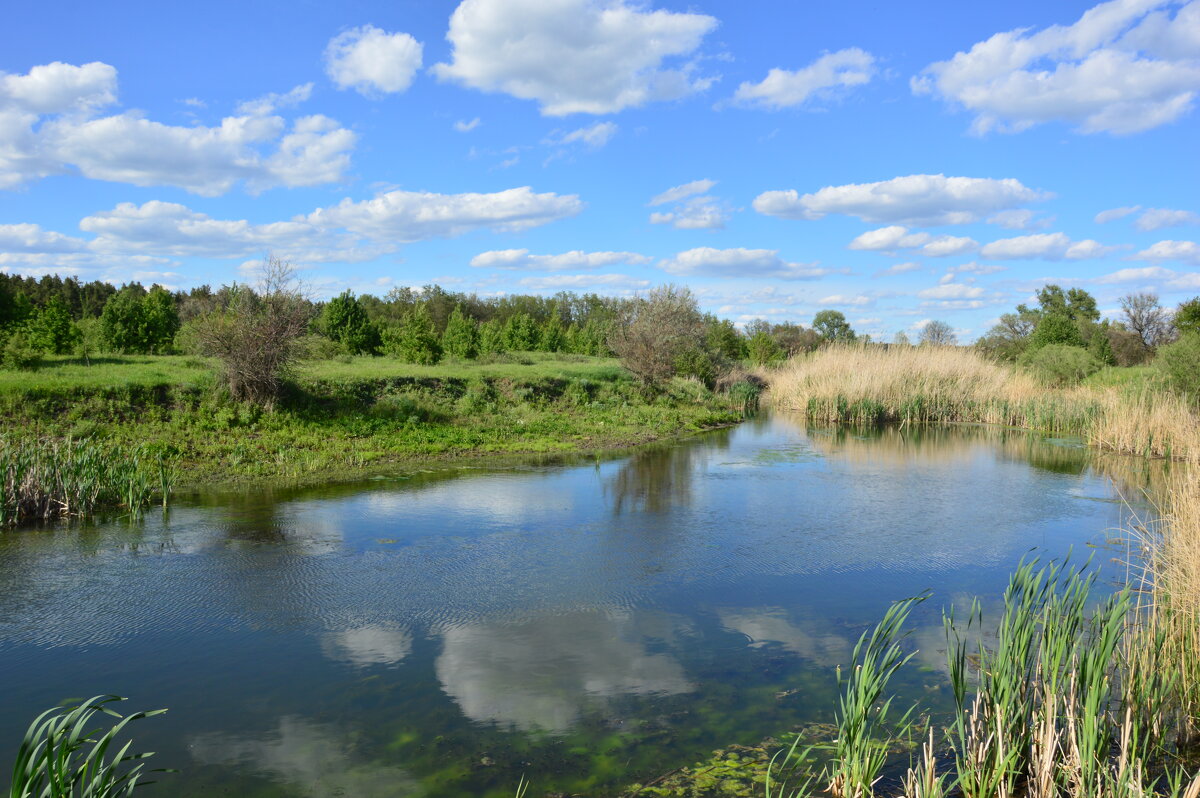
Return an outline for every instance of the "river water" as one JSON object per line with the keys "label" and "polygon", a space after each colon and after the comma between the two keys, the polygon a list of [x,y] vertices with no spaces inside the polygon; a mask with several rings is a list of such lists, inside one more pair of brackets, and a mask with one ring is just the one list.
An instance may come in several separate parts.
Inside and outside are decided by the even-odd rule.
{"label": "river water", "polygon": [[45,707],[102,693],[130,696],[130,709],[170,708],[168,714],[134,724],[135,749],[156,751],[154,766],[178,768],[142,794],[182,796],[407,796],[511,795],[522,775],[533,783],[532,796],[552,792],[605,795],[706,757],[728,743],[752,743],[803,724],[832,719],[836,666],[847,661],[854,642],[898,598],[934,591],[913,615],[908,645],[920,651],[898,687],[930,702],[943,701],[941,608],[978,596],[993,604],[1021,556],[1093,558],[1104,583],[1124,577],[1118,529],[1128,523],[1134,477],[1115,484],[1078,443],[983,427],[863,431],[807,428],[796,419],[778,413],[731,428],[613,458],[405,473],[311,490],[184,498],[166,517],[0,534],[0,764],[10,762],[28,722]]}

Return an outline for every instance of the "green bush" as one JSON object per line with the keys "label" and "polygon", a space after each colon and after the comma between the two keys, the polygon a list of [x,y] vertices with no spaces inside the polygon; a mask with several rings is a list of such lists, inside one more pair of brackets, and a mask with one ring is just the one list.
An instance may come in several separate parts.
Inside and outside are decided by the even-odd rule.
{"label": "green bush", "polygon": [[41,360],[42,351],[24,330],[17,330],[6,337],[0,345],[0,367],[12,370],[35,369]]}
{"label": "green bush", "polygon": [[1100,365],[1092,355],[1084,348],[1062,344],[1048,344],[1039,348],[1029,350],[1019,358],[1018,363],[1034,374],[1038,379],[1051,386],[1067,386],[1076,385],[1099,369]]}
{"label": "green bush", "polygon": [[1192,332],[1184,335],[1174,343],[1160,347],[1153,365],[1163,376],[1173,389],[1195,401],[1200,401],[1200,332]]}

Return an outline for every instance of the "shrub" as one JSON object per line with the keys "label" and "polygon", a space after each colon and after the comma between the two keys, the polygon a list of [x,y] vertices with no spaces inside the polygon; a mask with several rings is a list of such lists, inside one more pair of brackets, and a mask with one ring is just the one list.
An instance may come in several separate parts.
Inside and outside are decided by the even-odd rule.
{"label": "shrub", "polygon": [[696,299],[689,289],[666,285],[655,289],[627,305],[620,321],[609,336],[609,345],[625,366],[647,386],[660,384],[674,376],[676,364],[687,351],[697,349],[704,336],[704,320],[698,308]]}
{"label": "shrub", "polygon": [[268,258],[263,268],[260,294],[245,286],[233,286],[227,310],[209,312],[198,320],[197,331],[202,353],[219,358],[222,364],[221,379],[234,399],[270,405],[278,398],[284,377],[300,354],[300,343],[308,328],[311,312],[290,265],[272,256]]}
{"label": "shrub", "polygon": [[1160,347],[1153,365],[1164,377],[1173,389],[1195,401],[1200,401],[1200,332],[1193,332],[1184,335],[1176,342]]}
{"label": "shrub", "polygon": [[101,315],[101,329],[108,350],[123,353],[169,352],[180,326],[179,318],[172,295],[164,289],[156,285],[148,292],[138,284],[134,283],[124,287],[107,301]]}
{"label": "shrub", "polygon": [[1050,344],[1028,351],[1017,361],[1034,374],[1040,381],[1053,386],[1065,386],[1076,385],[1099,369],[1099,364],[1089,352],[1081,347],[1061,344]]}
{"label": "shrub", "polygon": [[479,332],[475,321],[465,315],[462,310],[461,305],[457,305],[448,319],[442,338],[442,345],[446,354],[463,359],[473,359],[478,356],[480,349]]}
{"label": "shrub", "polygon": [[1027,351],[1031,352],[1046,346],[1057,345],[1082,348],[1085,344],[1076,321],[1064,312],[1051,312],[1045,314],[1039,319],[1030,336]]}
{"label": "shrub", "polygon": [[13,370],[22,370],[36,368],[40,361],[42,352],[35,344],[24,330],[17,330],[6,337],[0,345],[0,367]]}
{"label": "shrub", "polygon": [[400,325],[390,327],[385,330],[383,336],[383,348],[386,353],[406,362],[428,365],[436,364],[442,357],[442,347],[435,333],[433,324],[425,304],[418,304],[406,314]]}
{"label": "shrub", "polygon": [[784,351],[770,334],[764,331],[759,331],[753,335],[747,344],[746,348],[750,359],[755,365],[762,366],[784,358]]}
{"label": "shrub", "polygon": [[54,296],[41,308],[27,324],[29,335],[36,347],[50,353],[61,355],[71,353],[81,334],[73,322],[69,310],[61,298]]}
{"label": "shrub", "polygon": [[377,351],[380,345],[380,334],[377,328],[369,319],[366,311],[353,293],[348,290],[329,302],[324,309],[321,319],[321,327],[329,338],[342,344],[350,354],[371,354]]}

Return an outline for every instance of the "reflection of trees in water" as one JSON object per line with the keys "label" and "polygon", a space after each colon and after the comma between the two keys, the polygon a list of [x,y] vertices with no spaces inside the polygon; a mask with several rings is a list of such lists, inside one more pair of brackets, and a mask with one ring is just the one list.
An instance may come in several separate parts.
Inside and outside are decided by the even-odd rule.
{"label": "reflection of trees in water", "polygon": [[711,451],[728,449],[731,432],[727,429],[707,434],[702,438],[666,445],[648,446],[638,451],[622,464],[618,471],[604,486],[606,495],[611,499],[614,515],[625,511],[659,513],[678,505],[690,504],[692,481],[697,464],[708,456]]}
{"label": "reflection of trees in water", "polygon": [[296,791],[290,794],[324,798],[331,795],[355,796],[359,798],[384,798],[420,794],[420,786],[407,772],[395,766],[358,761],[348,735],[336,729],[296,717],[286,716],[280,719],[277,730],[257,736],[217,733],[203,734],[193,738],[189,746],[195,759],[203,764],[246,771],[286,784]]}

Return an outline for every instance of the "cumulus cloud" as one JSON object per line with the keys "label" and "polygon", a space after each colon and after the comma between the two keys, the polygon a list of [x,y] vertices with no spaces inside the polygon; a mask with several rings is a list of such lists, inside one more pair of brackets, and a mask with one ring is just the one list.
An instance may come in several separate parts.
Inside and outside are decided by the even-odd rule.
{"label": "cumulus cloud", "polygon": [[447,38],[453,48],[450,62],[435,64],[432,71],[442,80],[453,81],[478,90],[503,93],[539,103],[543,115],[560,116],[575,113],[606,114],[656,101],[675,99],[706,88],[712,81],[695,77],[692,65],[686,62],[667,68],[663,61],[690,56],[717,25],[717,19],[701,14],[646,10],[639,4],[616,0],[463,0],[451,17]]}
{"label": "cumulus cloud", "polygon": [[1181,210],[1151,208],[1143,212],[1134,223],[1135,228],[1144,231],[1152,231],[1168,227],[1200,224],[1200,214],[1191,211]]}
{"label": "cumulus cloud", "polygon": [[1136,206],[1121,207],[1102,211],[1096,214],[1094,218],[1095,223],[1100,224],[1105,224],[1119,219],[1141,210],[1141,206],[1135,205]]}
{"label": "cumulus cloud", "polygon": [[704,194],[713,188],[717,181],[706,179],[701,179],[670,188],[652,198],[648,204],[651,207],[680,201],[697,194]]}
{"label": "cumulus cloud", "polygon": [[674,258],[662,260],[658,266],[668,273],[681,276],[703,276],[753,278],[774,278],[790,280],[814,280],[841,270],[818,268],[813,263],[793,263],[782,260],[776,250],[739,248],[719,249],[708,247],[700,247],[678,253]]}
{"label": "cumulus cloud", "polygon": [[1036,218],[1036,212],[1028,209],[1013,209],[996,213],[986,219],[989,224],[995,224],[1008,229],[1021,230],[1044,229],[1049,226],[1051,219],[1047,218]]}
{"label": "cumulus cloud", "polygon": [[369,24],[345,31],[330,40],[325,51],[326,74],[341,89],[353,89],[367,97],[404,92],[409,88],[415,75],[422,65],[423,45],[410,35],[402,32],[390,33]]}
{"label": "cumulus cloud", "polygon": [[508,249],[483,252],[473,257],[470,262],[470,267],[516,270],[557,271],[601,268],[621,263],[640,264],[651,262],[651,258],[637,253],[605,251],[597,252],[587,252],[576,250],[555,255],[533,255],[526,249]]}
{"label": "cumulus cloud", "polygon": [[668,224],[677,229],[722,229],[731,215],[729,209],[721,204],[715,197],[705,195],[691,198],[677,205],[673,211],[651,213],[649,219],[652,224]]}
{"label": "cumulus cloud", "polygon": [[907,273],[919,270],[923,267],[921,263],[909,261],[909,262],[898,263],[884,269],[879,270],[874,273],[872,277],[877,277]]}
{"label": "cumulus cloud", "polygon": [[820,298],[819,303],[823,305],[829,305],[850,306],[859,308],[868,307],[874,304],[876,300],[876,297],[861,294],[857,295],[836,294]]}
{"label": "cumulus cloud", "polygon": [[911,175],[873,183],[827,186],[814,193],[801,195],[794,190],[764,192],[754,199],[753,208],[760,213],[790,219],[818,219],[832,213],[851,215],[871,223],[927,225],[963,224],[977,221],[990,213],[1049,198],[1050,194],[1028,188],[1016,179],[949,177],[938,175]]}
{"label": "cumulus cloud", "polygon": [[733,102],[738,105],[776,110],[801,105],[811,98],[820,99],[869,82],[875,73],[875,57],[860,48],[849,48],[823,55],[807,67],[792,71],[773,67],[760,83],[743,82],[734,95]]}
{"label": "cumulus cloud", "polygon": [[23,224],[0,224],[0,252],[13,253],[63,253],[78,252],[86,249],[87,244],[85,240],[68,236],[57,232],[44,230],[37,224],[21,223]]}
{"label": "cumulus cloud", "polygon": [[312,88],[306,84],[284,94],[271,94],[240,105],[238,115],[225,117],[219,125],[182,127],[159,123],[132,111],[99,117],[99,110],[116,102],[116,69],[98,62],[78,67],[57,63],[33,68],[27,75],[0,75],[0,188],[14,188],[34,179],[75,169],[85,177],[144,186],[175,186],[205,196],[221,195],[240,182],[254,192],[273,186],[308,186],[340,180],[350,163],[350,153],[356,142],[355,134],[327,117],[317,115],[298,118],[290,125],[273,111],[302,102]]}
{"label": "cumulus cloud", "polygon": [[1119,270],[1096,279],[1097,283],[1106,284],[1166,280],[1176,277],[1177,273],[1164,267],[1152,266],[1153,267],[1128,268]]}
{"label": "cumulus cloud", "polygon": [[1190,241],[1165,240],[1158,242],[1136,254],[1135,259],[1157,262],[1166,261],[1175,261],[1187,263],[1194,265],[1200,265],[1200,244]]}
{"label": "cumulus cloud", "polygon": [[854,250],[893,252],[898,250],[920,248],[920,254],[931,257],[942,257],[962,254],[978,248],[978,242],[968,237],[958,237],[946,235],[936,236],[924,232],[910,233],[907,227],[899,225],[893,225],[865,232],[851,241],[847,248]]}
{"label": "cumulus cloud", "polygon": [[1059,260],[1063,259],[1076,260],[1102,257],[1118,249],[1118,247],[1105,246],[1093,240],[1073,241],[1062,232],[1045,234],[1034,234],[997,240],[983,246],[980,252],[983,258],[1006,259],[1022,259],[1035,258],[1049,260]]}
{"label": "cumulus cloud", "polygon": [[951,282],[918,291],[918,297],[925,299],[949,300],[978,299],[984,295],[984,289],[978,286]]}
{"label": "cumulus cloud", "polygon": [[439,194],[426,192],[390,191],[369,200],[355,201],[347,198],[337,205],[317,210],[308,215],[307,221],[319,229],[342,228],[370,238],[405,243],[432,238],[457,236],[475,229],[486,228],[502,232],[521,231],[578,214],[584,205],[577,195],[539,194],[527,186],[490,193]]}
{"label": "cumulus cloud", "polygon": [[973,131],[980,134],[990,131],[1014,132],[1054,120],[1075,124],[1084,133],[1132,134],[1177,120],[1191,110],[1200,80],[1200,3],[1195,0],[1178,6],[1165,0],[1111,0],[1090,8],[1072,25],[1054,25],[1035,32],[1027,28],[998,33],[945,61],[932,64],[911,82],[916,94],[934,94],[974,112]]}

